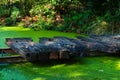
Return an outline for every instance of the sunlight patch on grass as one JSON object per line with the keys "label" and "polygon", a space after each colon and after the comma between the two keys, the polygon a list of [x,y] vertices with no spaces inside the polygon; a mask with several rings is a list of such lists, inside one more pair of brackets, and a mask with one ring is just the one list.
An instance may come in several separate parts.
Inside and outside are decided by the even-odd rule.
{"label": "sunlight patch on grass", "polygon": [[72,72],[68,74],[68,77],[79,77],[84,75],[86,75],[80,72]]}
{"label": "sunlight patch on grass", "polygon": [[116,69],[119,70],[120,70],[120,61],[118,61],[116,65]]}
{"label": "sunlight patch on grass", "polygon": [[111,60],[107,59],[109,60],[102,61],[106,64],[111,63],[113,61]]}
{"label": "sunlight patch on grass", "polygon": [[36,79],[32,79],[35,80],[47,80],[44,78],[34,78]]}
{"label": "sunlight patch on grass", "polygon": [[57,65],[50,67],[54,69],[56,68],[60,68],[65,66],[65,64],[59,64],[61,65]]}
{"label": "sunlight patch on grass", "polygon": [[24,31],[31,30],[29,28],[17,27],[0,27],[0,31]]}

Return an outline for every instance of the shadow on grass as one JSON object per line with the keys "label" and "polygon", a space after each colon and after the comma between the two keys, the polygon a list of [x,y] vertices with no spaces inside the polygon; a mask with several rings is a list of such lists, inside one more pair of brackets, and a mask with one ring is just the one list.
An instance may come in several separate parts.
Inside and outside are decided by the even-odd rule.
{"label": "shadow on grass", "polygon": [[43,61],[45,60],[41,61],[30,62],[34,65],[44,67],[48,67],[56,65],[64,64],[68,65],[77,64],[75,63],[80,64],[82,64],[80,65],[85,64],[85,60],[84,62],[83,58],[78,58],[80,59],[66,59],[58,60],[60,59],[53,60],[49,60]]}

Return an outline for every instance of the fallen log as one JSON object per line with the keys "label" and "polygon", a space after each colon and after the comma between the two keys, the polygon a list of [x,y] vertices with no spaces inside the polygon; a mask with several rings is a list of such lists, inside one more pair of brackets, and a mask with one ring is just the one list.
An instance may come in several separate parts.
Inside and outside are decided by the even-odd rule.
{"label": "fallen log", "polygon": [[76,57],[81,56],[79,55],[83,52],[81,51],[85,48],[83,46],[79,46],[76,44],[72,42],[68,39],[58,38],[52,38],[49,40],[46,38],[40,40],[44,40],[40,43],[35,43],[30,40],[23,39],[19,38],[15,39],[17,38],[13,39],[12,37],[12,39],[8,39],[6,40],[6,44],[13,50],[17,53],[21,54],[21,56],[30,61],[42,60],[55,59],[67,59]]}
{"label": "fallen log", "polygon": [[59,36],[51,38],[47,38],[45,37],[39,38],[39,43],[34,43],[32,39],[28,38],[7,38],[6,40],[6,44],[13,50],[17,53],[22,54],[20,55],[29,61],[43,60],[56,59],[68,59],[78,57],[85,55],[89,56],[104,55],[115,54],[119,54],[120,52],[120,37],[119,35],[105,36],[101,35],[103,36],[91,36],[88,38],[83,37],[79,36],[78,37],[74,39],[65,37],[59,37]]}

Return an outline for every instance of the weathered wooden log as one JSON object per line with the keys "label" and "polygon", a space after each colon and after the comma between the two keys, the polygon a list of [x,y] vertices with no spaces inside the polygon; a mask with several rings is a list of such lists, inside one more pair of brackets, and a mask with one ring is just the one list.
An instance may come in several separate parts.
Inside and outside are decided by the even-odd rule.
{"label": "weathered wooden log", "polygon": [[120,47],[120,35],[102,35],[96,36],[98,35],[93,35],[89,37],[98,41],[100,40],[100,41],[114,45],[118,47]]}
{"label": "weathered wooden log", "polygon": [[[34,46],[29,46],[28,49],[30,53],[28,54],[32,56],[31,57],[35,56],[34,59],[35,57],[34,61],[35,59],[38,60],[45,60],[52,59],[51,55],[49,55],[53,53],[57,54],[58,50],[58,48],[47,46],[43,44],[35,43],[37,44],[32,45]],[[56,55],[57,59],[59,55]]]}
{"label": "weathered wooden log", "polygon": [[8,44],[9,47],[15,51],[15,52],[20,54],[25,58],[30,61],[41,60],[56,59],[60,58],[59,57],[59,53],[58,55],[59,49],[59,48],[51,46],[38,43],[30,42],[31,41],[27,42],[23,39],[17,40],[17,42],[15,38],[15,40],[13,39],[8,39],[5,41],[9,41],[5,43]]}
{"label": "weathered wooden log", "polygon": [[80,36],[75,39],[64,37],[57,37],[49,38],[43,37],[39,39],[39,43],[35,43],[29,38],[7,38],[6,40],[6,44],[13,50],[17,53],[21,54],[24,58],[30,61],[42,60],[55,59],[67,59],[77,57],[83,56],[84,54],[87,55],[91,56],[100,55],[106,55],[120,53],[120,37],[119,35],[115,36],[116,35],[109,36],[105,36],[101,35],[103,36],[91,36],[88,38],[82,37]]}
{"label": "weathered wooden log", "polygon": [[[77,46],[82,46],[78,48],[80,49],[75,48],[76,50],[75,51],[79,53],[80,50],[81,54],[83,51],[84,54],[91,55],[92,52],[92,55],[104,55],[115,54],[120,52],[120,47],[119,43],[120,45],[119,39],[120,39],[118,34],[117,36],[115,35],[113,36],[94,36],[94,39],[93,36],[89,38],[81,37],[82,36],[76,37],[79,39],[74,39],[63,37],[54,37],[53,40],[51,39],[47,41],[43,42],[45,43],[50,42],[50,41],[55,42],[55,41],[57,38],[59,43],[61,39],[65,42],[61,42],[64,44],[66,44],[66,42],[70,42],[69,41],[73,43],[77,44]],[[105,40],[103,39],[106,38]],[[117,38],[117,42],[116,40]]]}
{"label": "weathered wooden log", "polygon": [[47,41],[52,41],[52,38],[42,37],[40,38],[39,39],[39,43],[43,44]]}
{"label": "weathered wooden log", "polygon": [[35,43],[31,45],[30,43],[22,42],[16,42],[18,43],[14,43],[9,46],[9,47],[17,53],[22,54],[20,55],[29,61],[43,60],[48,60],[49,58],[49,53],[57,51],[54,49],[56,48],[46,46],[44,45]]}
{"label": "weathered wooden log", "polygon": [[8,46],[8,42],[9,43],[22,42],[20,41],[25,42],[32,42],[34,41],[30,38],[6,38],[6,42]]}
{"label": "weathered wooden log", "polygon": [[[52,47],[53,47],[53,46],[58,48],[59,49],[59,53],[64,55],[67,54],[70,56],[80,56],[82,52],[83,53],[85,49],[85,46],[76,44],[77,43],[71,42],[72,39],[71,38],[63,37],[55,37],[47,41],[46,39],[43,44],[47,45],[48,47],[48,45]],[[41,43],[41,40],[44,40],[42,39],[41,38],[39,42]]]}
{"label": "weathered wooden log", "polygon": [[[88,46],[90,46],[91,49],[90,50],[103,52],[108,53],[118,53],[120,49],[119,50],[120,45],[119,47],[118,44],[120,42],[113,41],[115,40],[110,37],[112,36],[107,37],[103,36],[102,37],[96,36],[93,38],[89,37],[91,38],[77,37],[77,38],[81,40],[82,41],[83,41],[87,42]],[[104,39],[105,37],[106,41],[101,39]]]}
{"label": "weathered wooden log", "polygon": [[21,54],[23,57],[30,61],[40,60],[55,59],[69,59],[72,55],[72,57],[77,56],[79,56],[81,52],[79,49],[83,46],[78,46],[78,45],[65,38],[64,39],[62,38],[51,38],[50,40],[42,39],[43,40],[42,43],[35,43],[31,41],[27,41],[24,39],[15,38],[15,40],[13,39],[7,39],[6,42],[7,40],[6,44],[17,53]]}

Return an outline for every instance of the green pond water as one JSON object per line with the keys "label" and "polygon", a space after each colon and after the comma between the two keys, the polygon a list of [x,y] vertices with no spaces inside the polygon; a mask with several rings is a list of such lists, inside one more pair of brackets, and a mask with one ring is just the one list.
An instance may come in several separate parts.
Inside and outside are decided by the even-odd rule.
{"label": "green pond water", "polygon": [[[56,61],[40,62],[30,62],[11,64],[5,63],[1,63],[0,66],[0,80],[120,80],[120,59],[119,57],[115,57],[106,56],[102,57],[84,57],[77,60],[60,61]],[[33,39],[34,39],[35,42],[38,42],[38,38],[41,37],[47,37],[60,36],[64,36],[73,38],[76,36],[78,36],[78,34],[70,33],[65,33],[53,31],[34,31],[27,29],[29,28],[15,27],[1,27],[0,30],[0,48],[4,48],[8,47],[3,43],[5,42],[5,38],[22,37],[29,37]]]}

